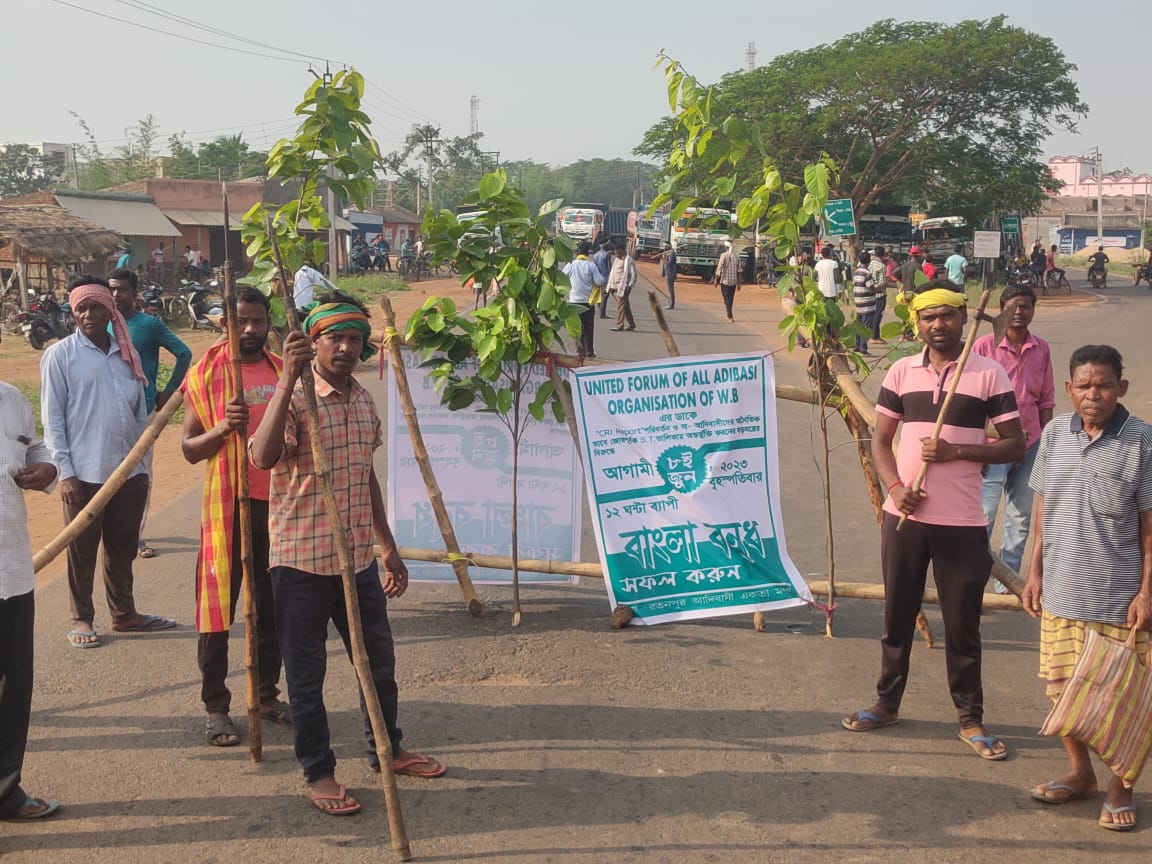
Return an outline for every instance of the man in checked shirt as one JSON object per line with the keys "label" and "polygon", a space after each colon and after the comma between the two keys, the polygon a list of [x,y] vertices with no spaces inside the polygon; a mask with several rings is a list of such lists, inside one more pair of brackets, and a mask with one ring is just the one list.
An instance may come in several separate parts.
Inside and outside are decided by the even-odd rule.
{"label": "man in checked shirt", "polygon": [[[293,715],[295,753],[304,770],[309,801],[328,816],[358,813],[360,805],[334,777],[336,765],[323,698],[328,623],[332,620],[350,654],[349,626],[333,533],[319,489],[305,414],[305,398],[298,381],[304,364],[312,361],[320,425],[320,437],[329,462],[329,477],[351,542],[363,635],[371,672],[392,747],[395,772],[430,779],[446,771],[439,760],[401,748],[393,639],[387,615],[387,598],[398,598],[407,588],[408,576],[386,517],[381,489],[373,467],[373,452],[382,445],[381,423],[371,396],[352,376],[357,364],[376,353],[368,341],[371,324],[364,308],[342,294],[302,308],[304,333],[290,333],[284,345],[284,370],[260,425],[249,443],[251,460],[260,469],[271,469],[269,544],[276,624]],[[371,769],[379,771],[372,729],[365,718],[368,757]],[[382,578],[374,555],[373,534],[383,550]]]}

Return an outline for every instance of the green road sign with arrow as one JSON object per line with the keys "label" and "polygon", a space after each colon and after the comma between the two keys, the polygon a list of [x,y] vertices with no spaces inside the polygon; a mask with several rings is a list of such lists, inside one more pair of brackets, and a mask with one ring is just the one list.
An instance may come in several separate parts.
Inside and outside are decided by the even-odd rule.
{"label": "green road sign with arrow", "polygon": [[851,199],[834,199],[826,202],[823,209],[826,225],[825,236],[847,236],[856,234],[856,227],[853,204]]}

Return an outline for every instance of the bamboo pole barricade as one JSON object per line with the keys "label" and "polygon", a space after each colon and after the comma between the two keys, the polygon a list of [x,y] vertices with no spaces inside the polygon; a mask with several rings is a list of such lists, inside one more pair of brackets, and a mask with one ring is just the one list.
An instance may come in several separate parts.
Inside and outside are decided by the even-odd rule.
{"label": "bamboo pole barricade", "polygon": [[58,556],[87,528],[104,509],[109,501],[131,476],[132,472],[148,453],[169,421],[182,403],[182,394],[178,391],[173,393],[162,408],[154,413],[148,425],[137,442],[88,503],[62,531],[39,551],[33,557],[34,571],[38,572]]}
{"label": "bamboo pole barricade", "polygon": [[[380,304],[383,313],[385,326],[384,349],[388,351],[399,397],[413,448],[414,455],[420,470],[438,526],[448,552],[459,556],[460,549],[421,431],[404,364],[400,341],[395,337],[396,331],[395,316],[389,298],[381,295]],[[479,615],[483,608],[470,578],[467,560],[453,556],[451,563],[465,601],[469,614]]]}
{"label": "bamboo pole barricade", "polygon": [[647,293],[651,308],[664,341],[668,356],[673,357],[681,356],[677,345],[665,318],[657,293],[650,289]]}
{"label": "bamboo pole barricade", "polygon": [[[392,847],[398,860],[409,861],[412,857],[401,808],[393,761],[392,747],[371,672],[364,641],[353,558],[340,507],[332,487],[327,456],[320,437],[320,424],[313,372],[311,364],[305,364],[299,376],[305,400],[306,420],[314,463],[316,480],[321,492],[341,567],[352,659],[375,739],[380,769],[380,780],[385,799]],[[284,267],[271,216],[266,215],[266,231],[272,245],[277,270],[283,290],[285,309],[291,331],[302,332],[301,323],[295,306],[291,282]]]}
{"label": "bamboo pole barricade", "polygon": [[[531,559],[520,559],[517,564],[521,570],[554,575],[564,575],[603,579],[604,574],[600,564],[594,563]],[[885,590],[882,584],[837,581],[836,594],[842,598],[857,599],[883,600]],[[447,563],[447,552],[440,550],[411,547],[399,547],[399,553],[403,559],[436,563]],[[510,570],[512,565],[511,557],[487,554],[464,552],[465,556],[476,566],[494,569]],[[1023,607],[1017,598],[1007,595],[985,593],[984,598],[984,607],[989,609],[1023,611]],[[827,582],[823,580],[811,580],[807,583],[814,594],[822,595],[827,593]],[[938,593],[933,589],[926,589],[923,602],[935,605],[939,603]],[[378,558],[382,552],[378,547],[374,550]]]}
{"label": "bamboo pole barricade", "polygon": [[[249,729],[249,749],[252,762],[262,762],[262,721],[260,712],[259,673],[258,623],[255,597],[251,502],[249,482],[248,433],[246,427],[235,430],[236,445],[239,450],[237,487],[242,571],[242,589],[245,632],[245,656],[247,713]],[[243,366],[240,350],[236,295],[231,260],[225,259],[223,267],[223,285],[226,315],[225,321],[235,396],[244,401]],[[225,234],[227,234],[228,212],[226,187],[224,192]]]}

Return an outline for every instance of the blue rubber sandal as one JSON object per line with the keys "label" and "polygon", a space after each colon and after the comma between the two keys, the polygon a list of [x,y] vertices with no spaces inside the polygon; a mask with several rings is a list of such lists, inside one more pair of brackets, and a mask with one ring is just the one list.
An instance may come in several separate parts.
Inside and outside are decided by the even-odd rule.
{"label": "blue rubber sandal", "polygon": [[994,751],[995,744],[1002,743],[996,736],[986,735],[964,736],[962,732],[957,734],[961,740],[970,745],[980,758],[990,761],[1000,761],[1006,759],[1008,755],[1007,749],[999,753],[993,752],[986,754],[983,749]]}
{"label": "blue rubber sandal", "polygon": [[35,798],[26,794],[23,808],[33,807],[38,808],[43,808],[35,812],[27,814],[21,814],[18,812],[6,818],[13,821],[28,821],[46,818],[51,816],[58,812],[61,806],[59,802]]}
{"label": "blue rubber sandal", "polygon": [[[1125,832],[1134,830],[1137,826],[1135,820],[1131,823],[1118,823],[1114,821],[1105,821],[1102,814],[1098,821],[1100,826],[1108,830],[1120,832]],[[1126,805],[1113,807],[1105,802],[1102,808],[1112,817],[1124,813],[1136,813],[1136,807],[1132,805]]]}
{"label": "blue rubber sandal", "polygon": [[899,723],[898,718],[882,719],[870,710],[863,709],[856,712],[854,717],[850,715],[842,720],[843,728],[855,732],[867,732]]}

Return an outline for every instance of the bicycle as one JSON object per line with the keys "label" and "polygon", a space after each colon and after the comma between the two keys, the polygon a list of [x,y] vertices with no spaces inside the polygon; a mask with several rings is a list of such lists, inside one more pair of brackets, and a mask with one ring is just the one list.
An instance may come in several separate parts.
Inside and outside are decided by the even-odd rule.
{"label": "bicycle", "polygon": [[1042,285],[1043,294],[1047,296],[1050,292],[1055,293],[1062,289],[1065,293],[1071,294],[1071,286],[1063,270],[1054,269],[1046,272]]}

